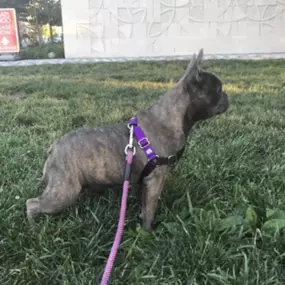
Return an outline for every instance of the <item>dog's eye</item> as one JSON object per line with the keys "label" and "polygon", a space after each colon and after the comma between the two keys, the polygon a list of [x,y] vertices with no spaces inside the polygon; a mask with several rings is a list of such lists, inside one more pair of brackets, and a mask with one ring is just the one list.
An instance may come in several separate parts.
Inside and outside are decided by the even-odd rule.
{"label": "dog's eye", "polygon": [[220,85],[217,89],[217,93],[221,93],[222,91],[222,87]]}

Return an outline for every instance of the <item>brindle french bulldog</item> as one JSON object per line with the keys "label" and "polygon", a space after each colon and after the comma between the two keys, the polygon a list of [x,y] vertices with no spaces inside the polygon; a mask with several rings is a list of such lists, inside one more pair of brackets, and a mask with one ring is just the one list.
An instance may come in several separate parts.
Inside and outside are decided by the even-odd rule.
{"label": "brindle french bulldog", "polygon": [[[40,213],[51,214],[59,213],[69,206],[73,204],[78,197],[82,188],[87,187],[100,190],[102,186],[111,186],[123,183],[125,155],[124,151],[129,139],[128,121],[100,128],[82,128],[68,133],[58,140],[50,149],[43,170],[43,179],[46,185],[44,192],[37,198],[28,199],[26,203],[28,221],[34,225],[34,220]],[[153,148],[158,156],[167,157],[178,152],[186,143],[190,130],[197,121],[204,120],[225,112],[229,106],[227,94],[222,89],[222,83],[218,77],[201,69],[201,63],[203,56],[203,49],[200,49],[198,56],[194,55],[185,73],[180,80],[151,106],[145,110],[139,110],[135,115],[140,126],[149,140]],[[151,231],[159,197],[162,191],[167,175],[172,167],[163,165],[155,168],[148,176],[144,177],[142,185],[142,226],[147,231]],[[131,183],[137,182],[147,162],[147,157],[135,140],[136,154],[133,161]]]}

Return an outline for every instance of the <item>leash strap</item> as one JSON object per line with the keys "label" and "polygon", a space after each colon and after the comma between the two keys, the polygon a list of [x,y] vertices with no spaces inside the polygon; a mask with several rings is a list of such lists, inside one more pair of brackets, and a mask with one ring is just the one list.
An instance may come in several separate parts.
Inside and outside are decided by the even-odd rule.
{"label": "leash strap", "polygon": [[151,148],[150,142],[139,125],[137,119],[134,117],[132,117],[129,122],[129,127],[132,126],[134,127],[134,135],[140,148],[144,151],[147,157],[148,161],[148,162],[143,170],[139,179],[138,182],[140,185],[143,181],[144,177],[147,177],[156,167],[164,165],[172,166],[176,164],[182,155],[185,149],[185,145],[181,150],[179,150],[177,154],[168,156],[169,157],[159,157],[155,152],[152,147]]}
{"label": "leash strap", "polygon": [[144,134],[142,130],[139,126],[136,118],[132,118],[130,121],[128,126],[130,130],[129,142],[125,148],[126,159],[125,161],[124,176],[123,193],[121,203],[120,215],[116,235],[104,271],[100,285],[107,285],[111,274],[112,269],[119,247],[123,232],[124,227],[127,204],[127,200],[130,180],[131,173],[131,169],[133,158],[136,152],[136,148],[133,144],[133,136],[135,136],[138,142],[139,147],[143,149],[148,159],[148,162],[145,167],[139,179],[139,183],[142,183],[144,177],[148,176],[154,169],[156,167],[162,165],[166,165],[170,166],[176,164],[179,159],[184,152],[185,146],[176,155],[172,155],[168,157],[158,157],[152,148],[148,139]]}
{"label": "leash strap", "polygon": [[121,239],[123,234],[125,220],[127,205],[127,200],[130,180],[131,172],[132,161],[136,151],[135,147],[133,145],[133,127],[131,126],[129,127],[130,131],[129,144],[126,146],[125,151],[126,157],[125,161],[124,176],[123,192],[121,202],[120,214],[119,219],[118,225],[115,237],[110,254],[109,255],[104,271],[100,285],[107,285],[110,277],[113,266],[120,244]]}

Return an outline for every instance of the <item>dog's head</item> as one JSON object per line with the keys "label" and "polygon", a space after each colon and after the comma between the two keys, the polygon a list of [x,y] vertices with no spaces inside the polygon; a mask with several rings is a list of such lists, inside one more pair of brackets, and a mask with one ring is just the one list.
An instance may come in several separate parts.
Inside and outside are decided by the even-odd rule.
{"label": "dog's head", "polygon": [[190,97],[191,109],[192,114],[191,114],[193,121],[204,120],[214,116],[225,112],[228,108],[229,104],[228,100],[228,96],[222,89],[222,83],[220,79],[212,73],[205,71],[201,69],[201,64],[203,57],[203,48],[199,52],[198,57],[194,54],[192,59],[183,77],[179,80],[178,84],[182,84],[183,88],[183,91],[187,93]]}

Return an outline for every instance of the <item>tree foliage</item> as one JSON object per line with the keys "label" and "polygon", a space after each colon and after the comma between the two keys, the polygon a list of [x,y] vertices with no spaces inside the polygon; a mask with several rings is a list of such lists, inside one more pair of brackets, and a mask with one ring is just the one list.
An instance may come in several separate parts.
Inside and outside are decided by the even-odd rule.
{"label": "tree foliage", "polygon": [[62,26],[61,6],[61,2],[58,0],[0,0],[0,8],[15,8],[18,16],[20,20],[26,21],[28,18],[32,20],[36,17],[35,13],[37,13],[38,23],[40,25],[50,24],[52,26]]}
{"label": "tree foliage", "polygon": [[53,27],[62,25],[61,5],[61,0],[0,0],[0,8],[15,8],[17,13],[18,20],[30,23],[29,24],[29,29],[28,36],[33,43],[35,41],[41,44],[43,40],[41,32],[41,27],[45,25],[49,25],[49,33],[51,41],[53,41],[53,34],[54,36]]}
{"label": "tree foliage", "polygon": [[34,14],[31,9],[32,8],[36,8],[37,15],[38,19],[40,25],[50,24],[52,26],[61,26],[62,24],[61,7],[61,3],[60,1],[52,0],[35,0],[30,3],[29,8],[29,13],[33,18]]}
{"label": "tree foliage", "polygon": [[30,1],[28,0],[1,0],[0,3],[0,8],[15,8],[17,13],[17,15],[20,20],[24,20],[28,17],[28,13],[27,9]]}

